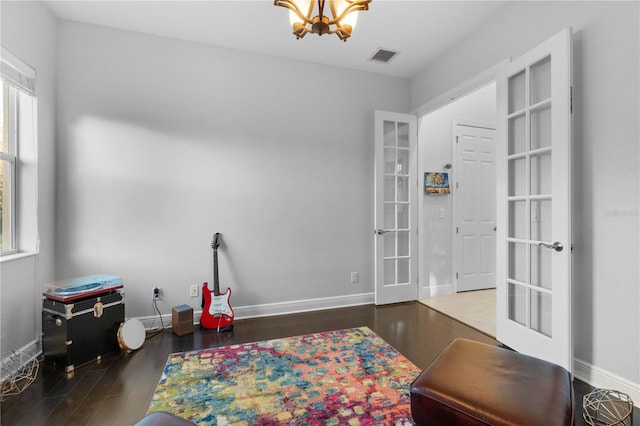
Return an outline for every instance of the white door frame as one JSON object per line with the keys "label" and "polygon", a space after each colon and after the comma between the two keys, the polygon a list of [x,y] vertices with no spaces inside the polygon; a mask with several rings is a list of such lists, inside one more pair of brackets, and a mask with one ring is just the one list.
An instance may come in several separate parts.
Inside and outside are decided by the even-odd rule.
{"label": "white door frame", "polygon": [[510,58],[507,58],[497,64],[449,90],[434,99],[411,111],[411,114],[417,115],[419,120],[423,116],[475,91],[497,79],[499,69],[510,63]]}

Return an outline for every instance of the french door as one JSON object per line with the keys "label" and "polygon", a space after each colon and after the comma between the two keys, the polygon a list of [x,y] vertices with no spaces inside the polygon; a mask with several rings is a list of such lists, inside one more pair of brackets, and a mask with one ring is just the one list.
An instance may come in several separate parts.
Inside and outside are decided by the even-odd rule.
{"label": "french door", "polygon": [[375,304],[385,304],[416,300],[418,296],[417,267],[417,160],[416,156],[417,142],[417,116],[390,112],[375,111],[375,162],[374,195],[375,212],[374,216],[375,262]]}
{"label": "french door", "polygon": [[517,351],[551,361],[572,371],[573,353],[571,326],[571,225],[570,221],[571,187],[571,29],[566,29],[509,64],[499,74],[497,80],[498,102],[497,187],[497,302],[496,323],[497,339]]}

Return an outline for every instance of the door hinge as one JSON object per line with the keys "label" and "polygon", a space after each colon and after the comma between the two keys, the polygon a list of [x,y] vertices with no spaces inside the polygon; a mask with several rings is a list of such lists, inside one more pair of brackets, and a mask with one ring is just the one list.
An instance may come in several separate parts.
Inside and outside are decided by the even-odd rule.
{"label": "door hinge", "polygon": [[456,272],[456,280],[457,280],[459,276],[458,272]]}
{"label": "door hinge", "polygon": [[459,189],[459,182],[456,182],[456,189]]}
{"label": "door hinge", "polygon": [[459,228],[457,226],[456,228],[456,234],[460,233],[459,232]]}
{"label": "door hinge", "polygon": [[459,141],[459,136],[456,136],[456,145]]}
{"label": "door hinge", "polygon": [[573,86],[570,86],[570,113],[573,114]]}

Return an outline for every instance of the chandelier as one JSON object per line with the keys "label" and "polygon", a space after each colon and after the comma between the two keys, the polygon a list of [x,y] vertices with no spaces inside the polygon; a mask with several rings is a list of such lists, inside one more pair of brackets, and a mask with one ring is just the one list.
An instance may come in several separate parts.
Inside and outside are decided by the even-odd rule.
{"label": "chandelier", "polygon": [[[273,5],[285,7],[289,9],[289,17],[293,30],[293,34],[299,39],[303,37],[308,33],[315,33],[319,35],[328,34],[336,34],[341,40],[345,41],[350,37],[357,20],[357,12],[364,10],[368,10],[368,5],[372,0],[281,0],[275,0]],[[324,10],[328,2],[329,11]],[[317,3],[317,12],[315,9]]]}

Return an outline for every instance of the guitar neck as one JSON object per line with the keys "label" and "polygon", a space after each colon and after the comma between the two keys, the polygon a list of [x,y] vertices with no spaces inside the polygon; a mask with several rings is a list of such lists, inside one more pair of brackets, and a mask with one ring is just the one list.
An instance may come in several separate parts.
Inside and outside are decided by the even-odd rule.
{"label": "guitar neck", "polygon": [[218,265],[217,248],[214,248],[213,253],[213,277],[214,289],[213,291],[215,296],[219,296],[220,294],[219,284],[218,269]]}

